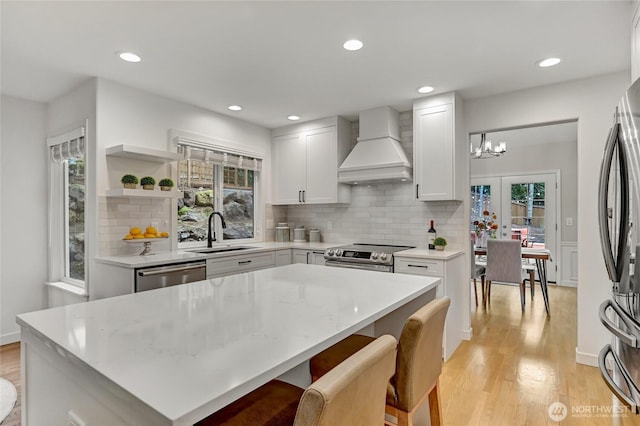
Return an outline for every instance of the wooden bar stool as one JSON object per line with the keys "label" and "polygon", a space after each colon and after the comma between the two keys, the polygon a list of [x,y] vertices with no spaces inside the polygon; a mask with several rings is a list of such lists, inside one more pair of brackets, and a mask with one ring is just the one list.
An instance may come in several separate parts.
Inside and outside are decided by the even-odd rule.
{"label": "wooden bar stool", "polygon": [[386,385],[393,374],[397,343],[395,338],[389,335],[384,335],[362,348],[339,364],[335,369],[305,389],[277,380],[271,381],[196,424],[196,426],[333,426],[339,425],[362,426],[380,425],[384,424]]}
{"label": "wooden bar stool", "polygon": [[[432,426],[442,425],[442,414],[439,392],[438,381],[442,368],[442,345],[444,325],[450,302],[448,296],[431,302],[410,316],[406,322],[401,333],[396,360],[395,374],[387,386],[386,412],[396,418],[398,426],[408,426],[413,424],[413,417],[418,407],[428,398]],[[310,361],[311,375],[320,381],[328,374],[332,373],[335,366],[372,340],[374,338],[358,335],[352,335],[315,356]]]}

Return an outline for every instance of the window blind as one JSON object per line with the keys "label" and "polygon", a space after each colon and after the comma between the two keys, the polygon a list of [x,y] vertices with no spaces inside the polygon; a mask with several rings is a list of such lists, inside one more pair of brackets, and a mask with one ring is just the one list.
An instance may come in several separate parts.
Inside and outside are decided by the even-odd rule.
{"label": "window blind", "polygon": [[220,147],[209,147],[188,141],[182,138],[178,138],[178,152],[184,155],[184,160],[192,160],[229,167],[234,167],[256,171],[262,170],[262,159],[251,153],[238,151],[232,152],[233,150]]}
{"label": "window blind", "polygon": [[67,161],[71,159],[78,159],[84,157],[85,147],[85,127],[80,127],[64,134],[54,137],[49,138],[46,140],[50,150],[51,160],[54,162],[59,163]]}

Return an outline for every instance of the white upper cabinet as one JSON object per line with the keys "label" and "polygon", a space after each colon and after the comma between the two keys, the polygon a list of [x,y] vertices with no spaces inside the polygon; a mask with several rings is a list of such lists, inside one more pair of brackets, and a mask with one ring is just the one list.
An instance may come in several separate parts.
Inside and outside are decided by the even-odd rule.
{"label": "white upper cabinet", "polygon": [[351,133],[349,123],[340,116],[274,130],[273,135],[273,204],[313,204],[346,203],[350,202],[350,186],[338,183],[336,171],[348,152]]}
{"label": "white upper cabinet", "polygon": [[461,113],[462,105],[460,100],[453,92],[419,99],[414,102],[413,138],[414,142],[414,193],[417,200],[425,201],[464,200],[466,186],[464,183],[467,175],[468,147],[462,127]]}

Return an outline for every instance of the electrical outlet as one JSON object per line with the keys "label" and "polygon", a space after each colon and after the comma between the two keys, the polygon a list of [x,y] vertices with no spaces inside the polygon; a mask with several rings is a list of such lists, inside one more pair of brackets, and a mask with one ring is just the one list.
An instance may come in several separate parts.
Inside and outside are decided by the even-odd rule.
{"label": "electrical outlet", "polygon": [[68,426],[86,426],[86,424],[73,410],[69,410],[68,413]]}
{"label": "electrical outlet", "polygon": [[159,222],[155,221],[156,222],[152,221],[151,224],[151,226],[157,229],[158,229],[159,225]]}
{"label": "electrical outlet", "polygon": [[566,225],[568,226],[572,226],[573,224],[573,218],[569,217],[567,217],[566,220]]}
{"label": "electrical outlet", "polygon": [[266,228],[269,229],[273,228],[273,225],[274,223],[272,219],[267,219],[266,222]]}
{"label": "electrical outlet", "polygon": [[330,230],[328,231],[332,230],[332,221],[328,221],[327,224],[327,230]]}

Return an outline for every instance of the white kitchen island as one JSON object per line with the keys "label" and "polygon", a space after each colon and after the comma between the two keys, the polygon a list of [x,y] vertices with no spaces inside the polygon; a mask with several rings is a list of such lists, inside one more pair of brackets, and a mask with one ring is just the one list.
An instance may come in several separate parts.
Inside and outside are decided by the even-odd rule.
{"label": "white kitchen island", "polygon": [[191,425],[273,378],[283,376],[302,386],[306,380],[291,372],[300,371],[310,357],[352,333],[363,330],[375,335],[391,333],[397,337],[407,316],[434,298],[439,279],[301,264],[280,267],[23,314],[17,318],[22,334],[23,426],[68,424],[69,412],[89,425]]}

